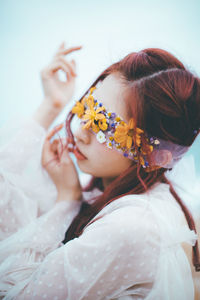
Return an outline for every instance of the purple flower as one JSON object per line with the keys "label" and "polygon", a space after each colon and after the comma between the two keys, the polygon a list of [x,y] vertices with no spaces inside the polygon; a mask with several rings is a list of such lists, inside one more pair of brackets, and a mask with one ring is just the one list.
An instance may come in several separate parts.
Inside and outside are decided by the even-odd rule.
{"label": "purple flower", "polygon": [[154,142],[154,138],[152,137],[150,137],[150,142],[153,143]]}
{"label": "purple flower", "polygon": [[114,118],[116,117],[116,113],[111,113],[111,118],[115,119]]}

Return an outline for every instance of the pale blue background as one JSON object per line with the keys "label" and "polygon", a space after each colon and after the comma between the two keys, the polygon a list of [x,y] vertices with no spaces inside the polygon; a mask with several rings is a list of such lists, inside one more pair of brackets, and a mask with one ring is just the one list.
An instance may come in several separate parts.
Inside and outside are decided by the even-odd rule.
{"label": "pale blue background", "polygon": [[[39,72],[50,61],[52,56],[61,42],[65,41],[68,46],[83,45],[83,49],[68,57],[76,59],[78,71],[77,86],[74,99],[79,98],[86,89],[104,68],[131,52],[140,50],[149,47],[157,47],[165,49],[171,52],[181,60],[190,70],[196,72],[200,77],[200,40],[199,36],[200,28],[200,0],[170,0],[166,1],[150,0],[120,0],[103,0],[99,1],[79,0],[70,1],[66,0],[0,0],[0,109],[1,113],[0,126],[19,113],[25,116],[32,114],[43,98]],[[197,141],[192,150],[195,154],[196,165],[199,170],[200,141]],[[56,121],[57,122],[65,116],[67,108]]]}

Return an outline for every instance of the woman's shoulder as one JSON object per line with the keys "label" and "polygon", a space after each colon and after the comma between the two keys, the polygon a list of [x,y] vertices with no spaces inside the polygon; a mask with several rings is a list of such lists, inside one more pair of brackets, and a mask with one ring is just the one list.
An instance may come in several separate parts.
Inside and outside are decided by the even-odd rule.
{"label": "woman's shoulder", "polygon": [[176,201],[170,192],[167,184],[160,183],[155,185],[152,189],[145,193],[137,195],[133,194],[123,196],[109,203],[94,217],[92,221],[100,219],[104,222],[109,222],[115,226],[118,224],[127,228],[128,232],[134,228],[138,228],[139,232],[147,232],[150,234],[159,235],[163,241],[166,241],[171,244],[176,243],[178,240],[180,243],[185,241],[190,243],[194,241],[195,237],[194,232],[189,229],[180,206]]}
{"label": "woman's shoulder", "polygon": [[[101,213],[109,213],[116,210],[128,208],[128,210],[133,210],[137,208],[139,208],[142,210],[151,210],[157,207],[162,204],[170,203],[174,208],[174,205],[177,209],[178,205],[173,199],[173,197],[171,194],[169,190],[169,186],[167,184],[159,183],[160,184],[156,184],[150,189],[148,191],[141,194],[131,194],[123,195],[115,200],[109,203],[102,209]],[[98,189],[94,189],[93,193],[97,195],[101,193]]]}
{"label": "woman's shoulder", "polygon": [[[129,229],[137,227],[141,227],[140,230],[145,227],[145,230],[147,230],[146,225],[157,230],[157,223],[154,212],[153,213],[151,199],[153,199],[153,194],[155,194],[154,188],[153,190],[146,193],[140,194],[138,195],[134,194],[124,195],[113,201],[109,203],[92,219],[91,223],[97,223],[93,222],[100,219],[102,224],[104,222],[112,224],[115,226],[119,225],[124,227],[128,224]],[[96,196],[102,194],[99,190],[95,188],[91,193]],[[158,192],[158,187],[155,187],[157,192]],[[163,188],[161,194],[163,198]],[[156,196],[159,198],[158,194]]]}

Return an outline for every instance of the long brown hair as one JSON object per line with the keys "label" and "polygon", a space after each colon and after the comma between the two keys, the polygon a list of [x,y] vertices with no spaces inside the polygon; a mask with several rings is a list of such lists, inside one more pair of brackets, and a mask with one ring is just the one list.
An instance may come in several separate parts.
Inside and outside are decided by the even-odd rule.
{"label": "long brown hair", "polygon": [[[185,68],[183,64],[169,52],[155,48],[149,48],[138,52],[131,53],[118,62],[113,64],[101,73],[81,98],[85,96],[91,87],[103,80],[110,74],[118,72],[128,88],[127,96],[124,100],[132,117],[136,115],[137,126],[143,129],[149,134],[181,145],[190,146],[196,137],[200,126],[200,80]],[[83,201],[79,214],[74,218],[65,235],[64,243],[76,237],[80,236],[85,226],[95,221],[94,217],[109,203],[123,196],[130,194],[140,194],[145,192],[157,182],[163,182],[170,185],[170,190],[172,194],[178,202],[182,209],[188,222],[189,228],[196,232],[195,224],[192,216],[165,176],[166,168],[161,168],[148,173],[143,170],[140,165],[135,163],[131,166],[119,176],[103,191],[103,186],[101,178],[93,178],[84,191],[92,190],[96,186],[104,192],[94,200],[91,205]],[[198,242],[193,247],[193,263],[198,271],[200,271],[200,260],[199,255]],[[68,132],[68,142],[74,142],[72,133],[70,129],[70,122],[73,116],[70,112],[66,120],[66,128]]]}

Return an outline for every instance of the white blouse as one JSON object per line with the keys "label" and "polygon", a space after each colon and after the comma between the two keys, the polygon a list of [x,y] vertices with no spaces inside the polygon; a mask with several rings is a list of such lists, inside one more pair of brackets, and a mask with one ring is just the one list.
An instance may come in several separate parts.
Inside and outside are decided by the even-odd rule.
{"label": "white blouse", "polygon": [[[104,207],[96,217],[103,216],[85,228],[81,236],[62,245],[65,232],[80,209],[80,202],[70,203],[66,201],[55,203],[57,194],[56,188],[46,171],[41,166],[41,153],[46,130],[31,118],[21,123],[17,130],[1,129],[0,134],[2,138],[0,144],[0,293],[0,299],[21,299],[76,300],[83,299],[92,300],[103,299],[128,300],[132,299],[159,300],[194,300],[194,286],[191,267],[187,256],[182,246],[183,244],[194,245],[197,235],[188,228],[182,211],[174,198],[169,191],[168,185],[160,183],[155,185],[149,192],[141,195],[130,195],[122,197]],[[102,192],[96,188],[91,192],[84,192],[83,196],[86,202]],[[197,203],[193,194],[194,206]],[[200,210],[198,205],[197,218]]]}

